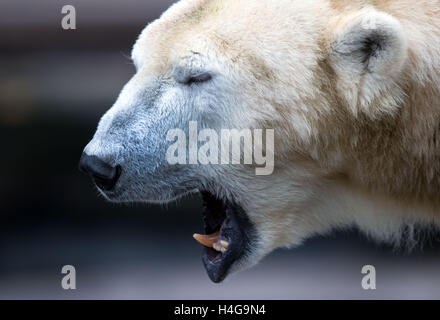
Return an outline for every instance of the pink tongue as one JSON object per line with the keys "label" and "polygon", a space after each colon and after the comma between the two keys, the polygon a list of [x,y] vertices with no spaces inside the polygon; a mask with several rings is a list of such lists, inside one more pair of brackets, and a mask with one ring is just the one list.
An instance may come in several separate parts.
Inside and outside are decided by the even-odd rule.
{"label": "pink tongue", "polygon": [[196,241],[205,246],[211,248],[215,245],[214,244],[219,242],[220,232],[220,231],[217,232],[210,235],[206,235],[194,234],[193,236]]}

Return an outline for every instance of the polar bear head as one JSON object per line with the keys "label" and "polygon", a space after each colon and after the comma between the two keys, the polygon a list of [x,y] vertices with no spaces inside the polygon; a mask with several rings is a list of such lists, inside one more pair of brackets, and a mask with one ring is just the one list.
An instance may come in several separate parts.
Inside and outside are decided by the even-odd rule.
{"label": "polar bear head", "polygon": [[[355,142],[357,130],[362,130],[362,123],[370,123],[391,115],[398,109],[402,91],[398,81],[406,59],[406,41],[402,26],[390,15],[370,6],[341,10],[330,1],[272,0],[182,0],[170,8],[162,17],[145,28],[133,48],[132,55],[136,73],[123,89],[114,105],[101,119],[94,138],[85,148],[80,167],[91,175],[104,196],[111,201],[165,203],[193,192],[201,192],[205,206],[204,219],[207,236],[195,235],[206,246],[203,260],[211,280],[221,282],[229,273],[253,265],[275,248],[297,245],[308,236],[326,231],[345,223],[344,218],[326,212],[325,204],[331,200],[326,188],[330,182],[348,178],[345,170],[352,160],[344,150]],[[190,162],[190,151],[177,157],[183,161],[169,162],[170,148],[182,139],[174,151],[186,151],[190,148],[191,124],[206,134],[196,136],[196,148],[208,141],[206,132],[221,138],[222,129],[251,130],[251,141],[257,141],[257,133],[274,131],[274,144],[267,144],[270,135],[264,134],[260,144],[265,155],[274,152],[274,168],[263,174],[256,174],[257,162],[233,164]],[[245,144],[245,133],[240,144]]]}

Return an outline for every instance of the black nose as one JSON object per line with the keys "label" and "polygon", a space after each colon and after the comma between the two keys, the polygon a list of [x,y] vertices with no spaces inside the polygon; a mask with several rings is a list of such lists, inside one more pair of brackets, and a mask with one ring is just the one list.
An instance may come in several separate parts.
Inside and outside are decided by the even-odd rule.
{"label": "black nose", "polygon": [[85,153],[83,153],[80,160],[79,167],[80,171],[90,175],[98,187],[103,190],[109,191],[114,188],[115,185],[119,178],[121,171],[121,166],[113,167],[95,156],[90,156]]}

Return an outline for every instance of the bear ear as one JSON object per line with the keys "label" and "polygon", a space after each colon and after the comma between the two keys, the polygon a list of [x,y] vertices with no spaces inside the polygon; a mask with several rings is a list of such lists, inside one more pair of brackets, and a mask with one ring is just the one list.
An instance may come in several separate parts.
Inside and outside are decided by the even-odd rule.
{"label": "bear ear", "polygon": [[338,93],[345,101],[356,117],[360,112],[364,112],[367,116],[374,118],[383,113],[392,113],[397,107],[401,94],[401,90],[395,82],[402,69],[407,56],[407,45],[404,31],[399,21],[390,15],[379,11],[373,8],[365,8],[340,19],[332,31],[329,58],[330,63],[336,75],[336,84]]}

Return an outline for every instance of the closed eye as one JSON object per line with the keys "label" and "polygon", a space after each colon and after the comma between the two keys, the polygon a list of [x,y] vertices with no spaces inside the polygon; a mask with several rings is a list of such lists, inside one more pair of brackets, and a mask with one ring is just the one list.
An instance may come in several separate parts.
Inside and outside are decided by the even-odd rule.
{"label": "closed eye", "polygon": [[212,79],[212,75],[209,73],[207,72],[199,74],[189,76],[182,81],[183,84],[187,85],[191,85],[193,84],[207,82],[211,80]]}

